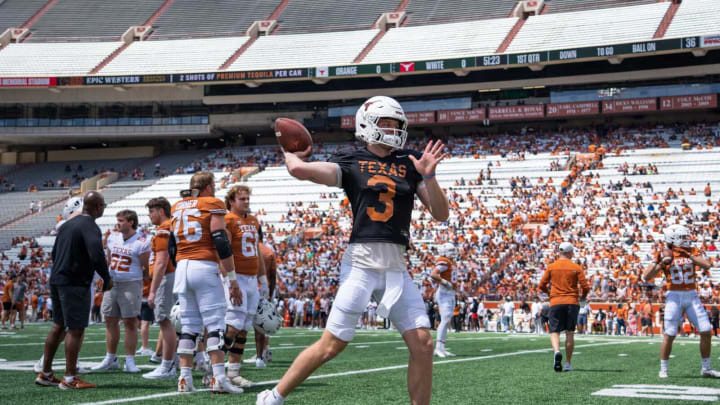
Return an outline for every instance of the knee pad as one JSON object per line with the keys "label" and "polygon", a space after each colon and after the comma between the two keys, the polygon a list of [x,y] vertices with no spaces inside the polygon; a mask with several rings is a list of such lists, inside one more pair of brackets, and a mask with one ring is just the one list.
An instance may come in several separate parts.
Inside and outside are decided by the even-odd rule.
{"label": "knee pad", "polygon": [[194,334],[182,333],[179,340],[178,345],[177,353],[183,355],[195,355],[196,342],[198,335]]}
{"label": "knee pad", "polygon": [[224,332],[221,330],[213,330],[208,332],[208,336],[206,346],[206,350],[208,353],[214,351],[225,351],[225,345]]}
{"label": "knee pad", "polygon": [[228,349],[229,352],[232,353],[241,355],[244,354],[244,345],[246,344],[247,338],[241,337],[235,337],[237,338],[233,339],[232,343],[227,345]]}

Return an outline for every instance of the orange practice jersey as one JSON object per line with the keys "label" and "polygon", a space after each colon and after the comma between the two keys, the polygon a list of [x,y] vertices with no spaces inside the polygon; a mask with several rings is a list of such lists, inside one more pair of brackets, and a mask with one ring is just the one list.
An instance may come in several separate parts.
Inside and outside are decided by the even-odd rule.
{"label": "orange practice jersey", "polygon": [[[156,253],[162,251],[167,251],[171,232],[171,219],[168,219],[159,225],[154,236],[151,241],[151,254],[149,260],[149,273],[151,277],[153,275]],[[165,273],[166,274],[174,273],[175,269],[171,260],[168,260]]]}
{"label": "orange practice jersey", "polygon": [[4,293],[2,297],[2,302],[11,302],[12,298],[11,296],[12,294],[13,285],[12,281],[8,281],[5,285],[3,294]]}
{"label": "orange practice jersey", "polygon": [[452,283],[454,285],[456,282],[456,275],[454,269],[453,261],[451,259],[441,256],[436,259],[436,267],[439,270],[441,278],[447,281]]}
{"label": "orange practice jersey", "polygon": [[231,243],[236,273],[250,276],[254,276],[258,274],[258,266],[259,262],[258,255],[258,238],[260,226],[258,220],[252,215],[248,214],[242,217],[230,212],[225,217],[225,223],[228,231],[232,239]]}
{"label": "orange practice jersey", "polygon": [[172,208],[172,221],[171,225],[176,239],[177,251],[176,260],[198,260],[219,262],[215,246],[211,234],[210,224],[212,215],[225,215],[227,211],[223,202],[215,197],[187,197],[175,203]]}
{"label": "orange practice jersey", "polygon": [[539,289],[548,293],[548,284],[552,284],[549,292],[550,298],[550,306],[568,304],[578,305],[578,297],[585,297],[589,291],[589,286],[585,277],[582,267],[568,259],[560,258],[550,264],[543,275],[539,285]]}
{"label": "orange practice jersey", "polygon": [[[683,257],[679,252],[673,250],[673,262],[668,266],[663,268],[663,272],[666,280],[666,287],[668,291],[680,291],[697,290],[696,274],[695,273],[700,268],[694,265],[690,258]],[[697,248],[692,248],[691,255],[696,256],[700,254]]]}

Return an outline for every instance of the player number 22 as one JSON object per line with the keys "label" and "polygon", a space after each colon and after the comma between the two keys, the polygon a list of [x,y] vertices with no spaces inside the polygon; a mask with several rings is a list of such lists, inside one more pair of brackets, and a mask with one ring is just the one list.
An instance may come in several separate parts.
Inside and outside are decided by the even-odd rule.
{"label": "player number 22", "polygon": [[396,193],[396,184],[391,178],[381,175],[375,175],[369,179],[367,185],[371,187],[379,184],[383,184],[387,186],[387,191],[379,193],[379,202],[384,203],[384,209],[381,213],[373,207],[367,207],[367,214],[370,219],[376,222],[386,222],[393,216],[394,208],[394,203],[393,198]]}

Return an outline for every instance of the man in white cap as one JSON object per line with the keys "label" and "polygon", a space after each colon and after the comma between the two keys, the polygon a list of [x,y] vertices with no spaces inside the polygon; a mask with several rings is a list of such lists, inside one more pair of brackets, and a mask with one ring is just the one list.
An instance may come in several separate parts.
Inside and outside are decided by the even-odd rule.
{"label": "man in white cap", "polygon": [[[569,242],[562,242],[558,247],[559,257],[549,265],[540,282],[539,289],[550,294],[549,326],[554,354],[554,368],[555,372],[572,371],[571,360],[574,347],[574,333],[576,326],[579,309],[578,297],[585,299],[590,290],[582,268],[571,260],[574,250],[573,245]],[[562,355],[560,351],[560,334],[563,330],[566,334],[566,361],[563,368],[562,363]],[[551,288],[548,292],[548,283],[551,283]]]}

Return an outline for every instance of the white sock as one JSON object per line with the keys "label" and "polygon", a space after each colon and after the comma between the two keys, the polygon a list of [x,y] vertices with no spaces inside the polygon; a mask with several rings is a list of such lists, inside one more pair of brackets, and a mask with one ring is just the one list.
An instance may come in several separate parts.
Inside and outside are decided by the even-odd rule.
{"label": "white sock", "polygon": [[273,396],[276,404],[281,404],[285,401],[283,400],[286,398],[279,394],[276,387],[274,387],[272,391]]}
{"label": "white sock", "polygon": [[173,360],[167,360],[163,359],[160,366],[166,370],[170,370],[171,369],[173,364]]}
{"label": "white sock", "polygon": [[213,375],[216,378],[223,377],[226,375],[225,372],[225,367],[224,363],[221,363],[212,365]]}
{"label": "white sock", "polygon": [[64,376],[64,380],[67,384],[68,383],[72,382],[75,378],[75,376]]}
{"label": "white sock", "polygon": [[667,371],[668,367],[668,364],[669,360],[661,360],[660,363],[660,369],[666,371]]}
{"label": "white sock", "polygon": [[192,368],[190,367],[181,367],[180,372],[180,376],[183,377],[187,377],[192,378]]}
{"label": "white sock", "polygon": [[47,372],[42,371],[43,376],[47,378],[53,375],[53,372],[52,371],[45,373]]}
{"label": "white sock", "polygon": [[239,363],[230,363],[228,364],[227,375],[228,377],[232,378],[240,375],[241,364]]}
{"label": "white sock", "polygon": [[114,361],[117,357],[116,354],[106,353],[106,354],[105,358],[110,361]]}
{"label": "white sock", "polygon": [[711,367],[711,359],[709,358],[703,358],[701,359],[702,363],[702,368],[705,369],[710,369]]}
{"label": "white sock", "polygon": [[443,350],[444,348],[444,343],[440,341],[437,341],[436,345],[436,349],[438,349]]}
{"label": "white sock", "polygon": [[125,363],[127,367],[134,367],[135,365],[135,356],[133,355],[126,355],[125,358]]}

